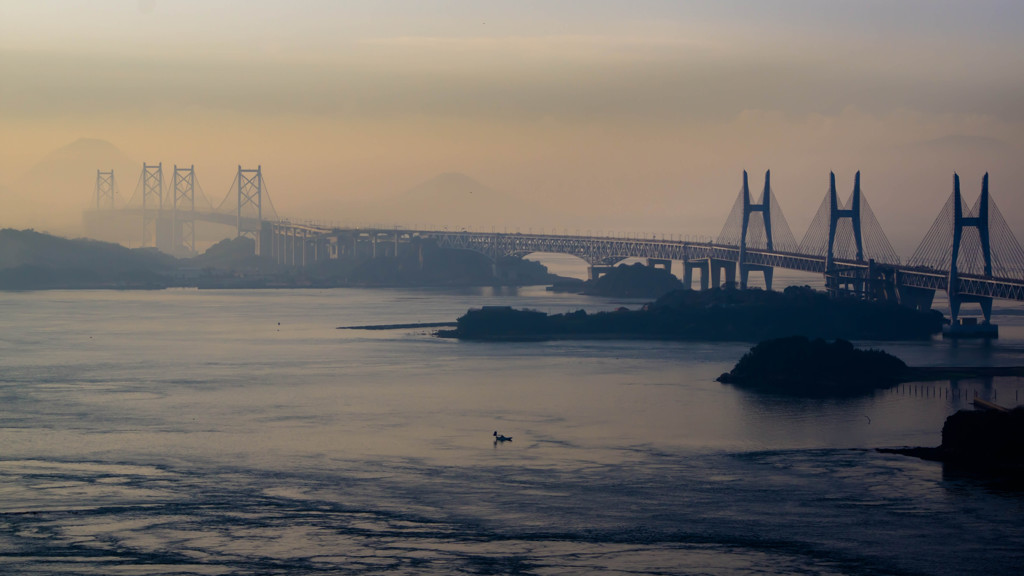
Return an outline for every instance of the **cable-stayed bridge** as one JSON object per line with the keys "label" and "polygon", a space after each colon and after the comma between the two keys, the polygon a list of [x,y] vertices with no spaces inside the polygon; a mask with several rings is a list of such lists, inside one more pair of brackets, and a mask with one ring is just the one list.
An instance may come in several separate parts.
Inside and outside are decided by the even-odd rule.
{"label": "cable-stayed bridge", "polygon": [[979,303],[986,323],[990,322],[992,299],[1024,300],[1024,252],[990,195],[986,173],[978,199],[970,206],[961,194],[959,176],[954,175],[954,190],[913,255],[902,262],[887,238],[860,187],[859,171],[848,199],[842,202],[831,174],[829,189],[803,238],[798,243],[772,190],[768,171],[759,199],[753,198],[745,171],[743,185],[718,237],[704,241],[636,235],[628,237],[380,228],[350,228],[281,219],[275,213],[260,168],[244,169],[240,166],[225,198],[216,207],[207,199],[196,179],[194,168],[175,168],[167,187],[163,183],[162,165],[144,165],[133,194],[120,208],[115,200],[119,195],[113,172],[97,172],[95,216],[115,212],[139,218],[144,245],[155,246],[173,254],[194,252],[196,221],[234,226],[236,235],[254,237],[258,253],[273,258],[282,265],[307,266],[319,261],[359,254],[391,258],[418,239],[433,239],[440,247],[476,251],[497,262],[504,257],[521,257],[535,252],[571,254],[589,263],[592,278],[627,258],[646,259],[649,265],[671,268],[673,262],[682,263],[684,285],[692,287],[696,271],[702,289],[731,283],[745,289],[751,272],[761,274],[770,290],[775,268],[823,274],[828,291],[928,308],[937,289],[947,292],[954,324],[963,303]]}

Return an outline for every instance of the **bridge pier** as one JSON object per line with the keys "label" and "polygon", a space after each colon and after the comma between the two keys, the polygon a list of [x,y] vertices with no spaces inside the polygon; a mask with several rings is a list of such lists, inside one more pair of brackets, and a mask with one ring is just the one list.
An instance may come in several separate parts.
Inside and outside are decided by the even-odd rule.
{"label": "bridge pier", "polygon": [[709,269],[709,260],[703,258],[702,260],[683,261],[684,272],[683,283],[685,289],[692,289],[693,277],[693,271],[696,270],[700,271],[700,290],[708,290],[710,272]]}
{"label": "bridge pier", "polygon": [[301,267],[306,267],[309,259],[309,253],[310,245],[308,237],[308,231],[302,228],[297,235],[298,247],[299,254],[297,264]]}
{"label": "bridge pier", "polygon": [[174,219],[172,211],[161,210],[151,217],[151,225],[154,236],[154,242],[153,246],[162,252],[178,256],[181,253],[175,250],[174,237]]}
{"label": "bridge pier", "polygon": [[865,296],[876,301],[900,303],[900,298],[898,286],[898,271],[894,266],[876,263],[872,258],[868,260],[867,278],[865,284]]}
{"label": "bridge pier", "polygon": [[740,279],[740,289],[746,289],[748,284],[748,276],[750,271],[762,272],[766,290],[772,290],[774,268],[770,266],[766,266],[739,262],[738,264]]}
{"label": "bridge pier", "polygon": [[991,297],[968,295],[960,294],[954,291],[948,295],[951,312],[952,325],[957,326],[960,309],[962,303],[975,303],[979,304],[983,315],[983,324],[987,325],[991,325],[992,306],[993,298]]}
{"label": "bridge pier", "polygon": [[591,265],[588,269],[590,280],[595,281],[599,279],[603,275],[607,273],[614,268],[614,266],[600,265]]}
{"label": "bridge pier", "polygon": [[283,226],[275,224],[273,227],[273,237],[272,246],[273,256],[277,264],[282,265],[287,264],[286,254],[287,246],[287,231]]}
{"label": "bridge pier", "polygon": [[647,266],[654,268],[662,268],[671,274],[672,261],[668,259],[651,258],[647,258]]}
{"label": "bridge pier", "polygon": [[863,299],[866,295],[865,288],[866,281],[865,272],[862,268],[837,265],[833,265],[831,269],[827,269],[825,273],[825,287],[829,295],[835,297],[843,294],[852,295]]}
{"label": "bridge pier", "polygon": [[[724,287],[736,287],[736,276],[737,268],[736,263],[728,260],[708,259],[710,271],[711,285],[713,289]],[[724,284],[721,280],[721,272],[724,271],[725,275]]]}
{"label": "bridge pier", "polygon": [[931,309],[935,294],[935,290],[929,289],[906,286],[901,283],[898,276],[898,274],[894,283],[898,302],[902,305],[914,308],[922,311],[926,311]]}
{"label": "bridge pier", "polygon": [[274,233],[275,225],[269,221],[261,221],[260,230],[257,240],[258,243],[256,247],[257,254],[267,255],[276,260],[277,255],[274,246]]}

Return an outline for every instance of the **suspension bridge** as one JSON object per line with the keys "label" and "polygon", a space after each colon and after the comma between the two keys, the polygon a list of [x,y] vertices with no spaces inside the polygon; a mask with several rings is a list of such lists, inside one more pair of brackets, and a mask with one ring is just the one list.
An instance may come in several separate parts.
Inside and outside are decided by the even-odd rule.
{"label": "suspension bridge", "polygon": [[575,255],[587,263],[593,279],[626,259],[637,258],[670,270],[674,261],[682,264],[684,286],[692,288],[696,271],[701,289],[729,284],[747,288],[750,272],[762,275],[766,287],[771,290],[774,270],[779,268],[823,274],[827,291],[930,308],[936,290],[947,292],[953,325],[957,327],[962,303],[979,303],[985,325],[991,325],[992,299],[1024,301],[1024,252],[988,190],[988,174],[983,177],[980,195],[971,206],[961,194],[959,175],[954,175],[953,191],[914,253],[903,262],[892,247],[861,189],[859,171],[845,203],[838,194],[834,174],[830,175],[830,187],[802,239],[798,243],[771,188],[770,172],[766,172],[760,199],[752,197],[746,171],[739,194],[718,237],[704,241],[636,235],[630,237],[382,228],[347,228],[278,218],[260,169],[239,169],[225,198],[214,207],[200,187],[193,167],[174,167],[172,179],[165,188],[162,164],[145,164],[129,201],[118,207],[118,188],[112,171],[98,171],[95,190],[96,210],[86,216],[100,222],[104,213],[128,214],[141,224],[142,245],[156,247],[173,254],[190,254],[195,252],[195,222],[208,222],[232,226],[236,235],[254,238],[257,252],[283,265],[308,266],[319,261],[363,254],[373,257],[392,257],[415,239],[432,239],[441,247],[479,252],[497,263],[503,257],[520,257],[537,252]]}
{"label": "suspension bridge", "polygon": [[101,228],[115,215],[131,217],[139,227],[142,247],[155,247],[175,256],[190,256],[196,254],[196,222],[206,222],[234,228],[237,236],[246,236],[258,241],[265,223],[279,221],[264,180],[261,165],[251,170],[239,166],[229,190],[219,204],[214,205],[204,191],[196,176],[194,165],[186,167],[173,166],[170,179],[165,181],[163,164],[144,164],[133,191],[126,201],[118,201],[123,197],[113,171],[97,171],[95,190],[95,210],[85,213],[86,227],[93,230]]}

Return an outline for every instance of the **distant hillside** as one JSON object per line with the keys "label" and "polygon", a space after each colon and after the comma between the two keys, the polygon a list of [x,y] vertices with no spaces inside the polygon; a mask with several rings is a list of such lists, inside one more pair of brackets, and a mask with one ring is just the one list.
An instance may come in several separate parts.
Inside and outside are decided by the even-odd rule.
{"label": "distant hillside", "polygon": [[538,221],[534,208],[526,206],[509,194],[494,189],[463,173],[449,172],[431,178],[397,195],[382,201],[362,206],[359,210],[367,220],[412,226],[488,227],[519,226]]}
{"label": "distant hillside", "polygon": [[71,240],[29,230],[1,229],[0,234],[0,289],[107,288],[164,287],[177,264],[174,258],[152,249],[129,249],[116,244],[81,239]]}
{"label": "distant hillside", "polygon": [[126,202],[134,189],[141,165],[126,155],[110,142],[96,139],[82,138],[51,152],[13,182],[1,197],[5,208],[0,215],[0,225],[64,231],[77,230],[81,224],[81,211],[94,205],[94,194],[97,170],[114,170],[121,203]]}
{"label": "distant hillside", "polygon": [[225,239],[208,248],[204,253],[182,261],[185,265],[197,268],[208,268],[222,270],[251,271],[275,271],[279,268],[270,257],[255,255],[255,243],[252,238],[240,237]]}

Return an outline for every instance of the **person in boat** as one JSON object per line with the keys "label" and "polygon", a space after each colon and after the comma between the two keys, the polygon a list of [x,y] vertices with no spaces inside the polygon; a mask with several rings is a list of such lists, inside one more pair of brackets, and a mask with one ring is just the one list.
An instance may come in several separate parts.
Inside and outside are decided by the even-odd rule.
{"label": "person in boat", "polygon": [[504,442],[511,441],[513,437],[505,436],[500,434],[496,431],[494,431],[493,435],[496,443],[499,442]]}

